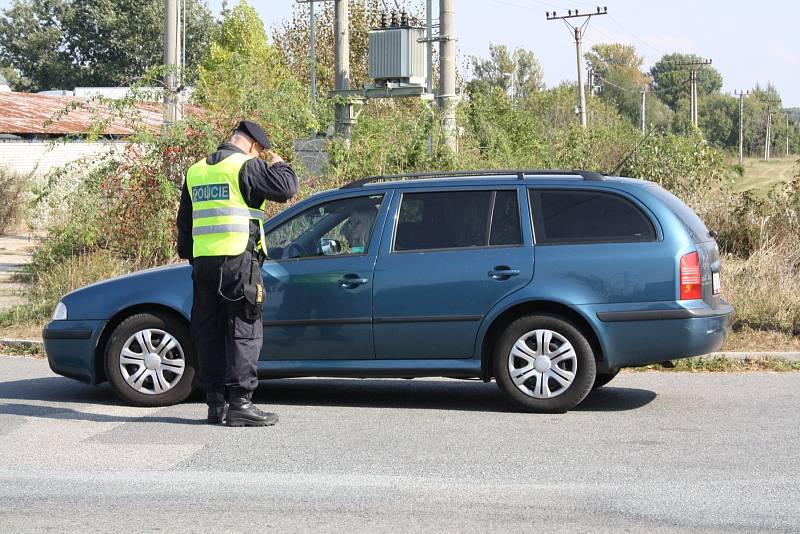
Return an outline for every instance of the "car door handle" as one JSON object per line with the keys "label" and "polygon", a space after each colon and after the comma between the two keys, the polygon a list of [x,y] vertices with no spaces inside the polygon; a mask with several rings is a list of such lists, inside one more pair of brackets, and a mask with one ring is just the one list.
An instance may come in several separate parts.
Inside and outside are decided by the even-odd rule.
{"label": "car door handle", "polygon": [[368,283],[369,279],[365,278],[361,278],[356,275],[346,275],[338,280],[338,284],[345,288],[352,288]]}
{"label": "car door handle", "polygon": [[512,269],[505,267],[496,267],[488,272],[488,276],[496,280],[504,280],[509,278],[520,274],[520,270]]}

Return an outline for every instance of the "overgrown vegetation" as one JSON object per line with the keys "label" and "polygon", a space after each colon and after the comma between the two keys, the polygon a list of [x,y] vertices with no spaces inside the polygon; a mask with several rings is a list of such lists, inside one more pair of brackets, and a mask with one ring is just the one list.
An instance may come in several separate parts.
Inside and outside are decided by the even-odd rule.
{"label": "overgrown vegetation", "polygon": [[[348,142],[329,140],[330,169],[324,176],[304,177],[296,200],[365,175],[462,168],[581,168],[608,173],[621,165],[620,174],[653,180],[681,197],[716,231],[723,256],[724,296],[737,307],[736,327],[800,335],[800,188],[796,177],[767,194],[736,192],[732,186],[736,171],[725,162],[725,155],[704,137],[705,129],[676,133],[666,125],[673,117],[671,109],[661,109],[665,126],[642,138],[622,89],[617,97],[588,98],[589,129],[575,125],[575,85],[564,84],[545,90],[531,76],[510,95],[509,79],[487,75],[486,83],[462,84],[466,93],[458,108],[459,151],[451,154],[441,141],[440,120],[435,107],[418,100],[373,100],[366,104]],[[278,151],[303,171],[293,152],[292,140],[326,130],[333,118],[333,101],[322,98],[313,110],[307,90],[303,46],[288,46],[296,36],[301,44],[306,20],[300,16],[282,26],[275,37],[280,46],[269,45],[261,22],[252,7],[243,2],[227,13],[198,69],[197,110],[169,131],[154,132],[139,128],[123,156],[109,158],[83,172],[66,171],[37,191],[34,209],[48,235],[25,274],[31,302],[0,317],[0,325],[23,321],[45,321],[59,297],[72,289],[107,276],[175,261],[174,222],[180,186],[187,168],[227,137],[238,119],[249,118],[267,125]],[[595,49],[591,60],[611,79],[641,65],[630,50],[611,47]],[[355,11],[356,24],[354,78],[364,74],[366,29],[377,11],[377,2],[367,2]],[[136,125],[132,100],[115,104],[116,112]],[[515,69],[532,65],[536,59],[518,54]],[[322,65],[320,73],[322,87],[331,80]],[[495,61],[513,60],[497,48]],[[325,62],[327,45],[321,44],[320,61]],[[490,64],[481,64],[485,72],[497,74]],[[433,136],[433,151],[428,151],[428,135]],[[273,213],[284,206],[269,204]],[[659,84],[670,83],[666,73]]]}
{"label": "overgrown vegetation", "polygon": [[30,176],[26,176],[13,172],[0,165],[0,234],[4,233],[12,226],[20,220],[24,207],[26,198],[26,194],[30,187]]}

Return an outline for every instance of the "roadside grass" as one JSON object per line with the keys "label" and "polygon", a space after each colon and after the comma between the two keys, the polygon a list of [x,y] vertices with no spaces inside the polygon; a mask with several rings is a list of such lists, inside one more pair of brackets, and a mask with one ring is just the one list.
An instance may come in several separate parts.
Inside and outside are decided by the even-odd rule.
{"label": "roadside grass", "polygon": [[800,361],[792,361],[774,356],[760,357],[745,357],[741,359],[735,359],[721,356],[705,357],[701,356],[686,359],[676,360],[673,367],[666,367],[660,364],[651,365],[627,369],[624,371],[635,372],[660,371],[673,372],[745,372],[762,371],[785,372],[795,372],[800,371]]}
{"label": "roadside grass", "polygon": [[[733,188],[736,193],[751,190],[760,195],[765,195],[774,185],[791,180],[798,172],[798,157],[786,158],[773,158],[768,161],[756,158],[745,158],[744,163],[744,176],[735,176]],[[738,164],[738,160],[732,160],[732,164]]]}
{"label": "roadside grass", "polygon": [[7,328],[26,326],[40,327],[46,323],[59,299],[64,295],[80,287],[131,271],[127,263],[109,251],[98,250],[87,253],[71,256],[55,261],[42,261],[41,257],[34,256],[34,262],[16,277],[28,286],[27,302],[13,307],[0,314],[0,333]]}
{"label": "roadside grass", "polygon": [[29,345],[25,344],[8,344],[0,342],[0,354],[4,355],[23,356],[28,356],[43,359],[46,357],[43,346],[37,342]]}
{"label": "roadside grass", "polygon": [[[723,269],[722,273],[723,297],[735,307],[735,325],[737,329],[764,330],[781,332],[790,337],[797,337],[800,333],[800,249],[776,244],[765,244],[760,247],[748,258],[738,258],[732,255],[726,255],[722,260]],[[759,350],[773,350],[765,347]]]}
{"label": "roadside grass", "polygon": [[720,351],[765,352],[800,352],[800,336],[774,330],[764,330],[752,328],[746,325],[737,325],[726,340]]}

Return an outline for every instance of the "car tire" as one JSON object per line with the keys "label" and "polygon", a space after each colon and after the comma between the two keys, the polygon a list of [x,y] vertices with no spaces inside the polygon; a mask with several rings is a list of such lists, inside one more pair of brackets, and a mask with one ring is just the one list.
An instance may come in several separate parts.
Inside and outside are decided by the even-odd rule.
{"label": "car tire", "polygon": [[606,373],[597,372],[595,380],[591,390],[594,390],[603,387],[616,377],[619,373],[619,369]]}
{"label": "car tire", "polygon": [[493,359],[494,374],[501,391],[522,411],[544,413],[562,413],[575,407],[588,395],[595,381],[596,363],[591,345],[581,331],[569,321],[555,315],[533,315],[520,318],[511,323],[502,334],[495,348]]}
{"label": "car tire", "polygon": [[105,357],[106,375],[117,394],[128,403],[140,406],[166,406],[182,402],[191,394],[196,365],[196,359],[187,324],[172,315],[157,313],[136,314],[122,321],[113,331],[106,346]]}

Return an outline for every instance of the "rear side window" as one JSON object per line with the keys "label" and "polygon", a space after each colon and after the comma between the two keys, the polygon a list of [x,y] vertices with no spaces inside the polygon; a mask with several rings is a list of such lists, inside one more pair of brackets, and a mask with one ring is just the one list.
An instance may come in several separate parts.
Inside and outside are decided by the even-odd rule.
{"label": "rear side window", "polygon": [[623,197],[605,192],[570,190],[541,190],[531,189],[530,196],[535,234],[537,243],[638,242],[655,240],[655,230],[651,221],[638,207]]}
{"label": "rear side window", "polygon": [[519,209],[516,191],[497,191],[495,195],[494,208],[492,214],[492,219],[489,243],[492,246],[507,245],[518,245],[522,243],[520,226]]}
{"label": "rear side window", "polygon": [[394,245],[394,251],[424,250],[475,247],[521,245],[519,211],[516,191],[487,191],[432,192],[428,193],[404,193],[401,202]]}
{"label": "rear side window", "polygon": [[697,216],[695,212],[676,196],[659,186],[653,186],[647,190],[661,201],[680,219],[693,235],[696,242],[704,242],[710,239],[709,231],[704,222]]}

